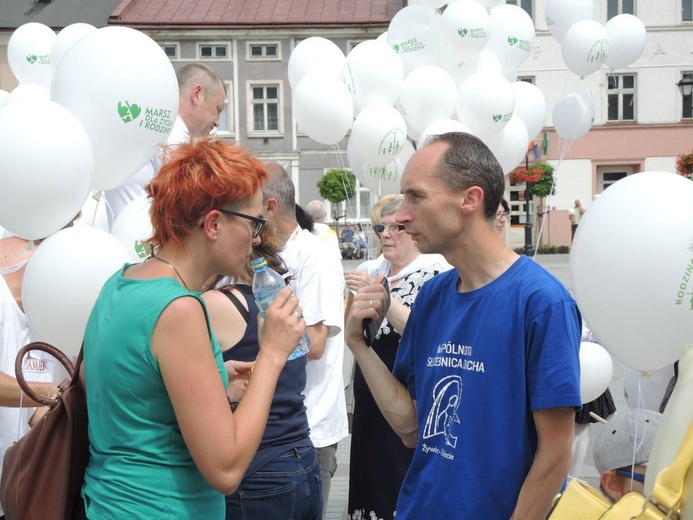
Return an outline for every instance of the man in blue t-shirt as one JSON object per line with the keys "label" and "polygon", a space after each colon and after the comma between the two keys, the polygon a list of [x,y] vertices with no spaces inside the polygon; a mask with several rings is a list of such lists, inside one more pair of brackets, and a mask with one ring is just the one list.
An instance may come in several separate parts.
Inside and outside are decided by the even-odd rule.
{"label": "man in blue t-shirt", "polygon": [[561,283],[532,260],[512,252],[495,230],[495,214],[505,188],[503,172],[493,155],[479,139],[463,132],[435,136],[411,157],[400,182],[405,199],[395,217],[424,253],[441,253],[455,269],[436,276],[422,287],[403,333],[392,375],[365,343],[362,333],[363,318],[377,319],[387,296],[380,284],[363,287],[355,296],[347,328],[347,341],[384,416],[406,445],[416,448],[414,458],[401,489],[397,507],[397,520],[428,518],[469,519],[544,519],[567,474],[570,463],[575,408],[580,406],[579,371],[580,316],[575,303]]}

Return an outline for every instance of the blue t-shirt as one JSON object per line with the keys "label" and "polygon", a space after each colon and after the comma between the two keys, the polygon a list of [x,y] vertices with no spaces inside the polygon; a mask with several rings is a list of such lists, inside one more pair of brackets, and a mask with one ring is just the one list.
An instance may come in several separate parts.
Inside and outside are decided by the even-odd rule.
{"label": "blue t-shirt", "polygon": [[[181,297],[192,296],[205,306],[199,293],[188,291],[172,278],[137,279],[123,278],[121,269],[106,282],[92,311],[86,328],[83,348],[89,422],[90,457],[82,490],[87,516],[92,520],[119,518],[174,519],[219,519],[224,517],[225,505],[223,495],[211,488],[196,466],[182,436],[158,363],[151,350],[151,336],[159,316],[172,301]],[[224,387],[229,384],[219,345],[207,321],[211,336],[211,347]]]}
{"label": "blue t-shirt", "polygon": [[574,301],[561,283],[536,263],[522,255],[506,272],[484,287],[463,294],[457,291],[458,274],[455,269],[438,275],[424,285],[415,302],[400,344],[393,372],[416,400],[419,437],[413,460],[400,492],[397,509],[397,520],[429,518],[507,520],[512,514],[522,485],[531,466],[537,448],[537,438],[532,411],[551,407],[580,407],[579,370],[580,316]]}
{"label": "blue t-shirt", "polygon": [[[287,361],[278,378],[262,440],[256,454],[246,472],[245,477],[249,476],[283,453],[293,448],[308,447],[312,446],[309,434],[309,427],[302,393],[306,384],[306,375],[307,355]],[[255,361],[259,352],[257,315],[259,310],[251,289],[246,285],[237,285],[236,287],[246,300],[248,307],[248,316],[247,327],[241,340],[223,353],[224,360]]]}

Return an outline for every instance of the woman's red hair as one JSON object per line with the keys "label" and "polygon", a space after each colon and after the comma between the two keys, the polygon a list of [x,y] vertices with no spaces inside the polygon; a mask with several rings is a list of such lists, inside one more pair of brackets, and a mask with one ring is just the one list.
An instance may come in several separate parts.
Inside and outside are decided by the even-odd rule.
{"label": "woman's red hair", "polygon": [[149,241],[155,252],[171,241],[183,247],[183,240],[198,223],[199,219],[210,211],[224,207],[236,208],[245,205],[261,188],[268,174],[264,164],[241,147],[213,138],[206,138],[195,142],[181,143],[169,152],[162,168],[145,189],[152,200],[150,214],[154,232]]}

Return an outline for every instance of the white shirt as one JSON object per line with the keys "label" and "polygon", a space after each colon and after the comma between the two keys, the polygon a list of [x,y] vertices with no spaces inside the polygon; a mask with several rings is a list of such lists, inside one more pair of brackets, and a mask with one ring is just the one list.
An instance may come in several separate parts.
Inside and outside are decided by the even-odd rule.
{"label": "white shirt", "polygon": [[[107,211],[109,220],[109,227],[112,227],[114,221],[125,206],[135,198],[145,195],[144,187],[151,181],[161,168],[162,164],[162,156],[163,148],[161,148],[144,166],[118,187],[114,189],[105,191],[105,195],[110,211]],[[172,129],[165,144],[170,146],[191,140],[188,129],[181,117],[177,115]]]}
{"label": "white shirt", "polygon": [[[0,272],[0,371],[15,378],[15,359],[20,348],[29,343],[38,339],[31,328],[26,315],[21,311],[4,278]],[[18,408],[0,407],[0,470],[2,466],[2,460],[8,447],[28,432],[29,428],[28,422],[35,409],[26,407]],[[36,352],[25,359],[23,372],[26,380],[48,382],[52,381],[55,362],[52,357]],[[0,504],[0,516],[4,512]]]}
{"label": "white shirt", "polygon": [[326,224],[322,223],[314,223],[314,232],[323,240],[329,244],[330,249],[332,249],[333,253],[338,260],[341,261],[342,257],[339,244],[339,240],[335,231]]}
{"label": "white shirt", "polygon": [[311,440],[316,448],[326,447],[336,443],[348,435],[348,428],[343,378],[344,332],[344,279],[341,261],[336,259],[328,244],[316,235],[297,227],[290,237],[281,254],[289,269],[292,287],[300,303],[308,327],[321,322],[328,327],[328,335],[323,356],[317,360],[310,360],[307,365],[307,381],[304,393]]}

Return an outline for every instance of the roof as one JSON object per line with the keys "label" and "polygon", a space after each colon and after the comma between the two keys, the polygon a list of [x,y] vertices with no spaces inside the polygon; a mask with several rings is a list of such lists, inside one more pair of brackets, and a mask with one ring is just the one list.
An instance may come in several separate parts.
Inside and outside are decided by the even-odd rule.
{"label": "roof", "polygon": [[406,0],[122,0],[109,19],[109,24],[121,24],[137,28],[263,28],[318,27],[322,28],[359,26],[386,27],[394,15],[406,4]]}
{"label": "roof", "polygon": [[8,0],[4,1],[0,0],[0,29],[14,29],[26,23],[33,22],[41,23],[55,29],[61,29],[76,22],[88,23],[96,27],[103,27],[107,25],[109,16],[118,5],[121,0]]}

